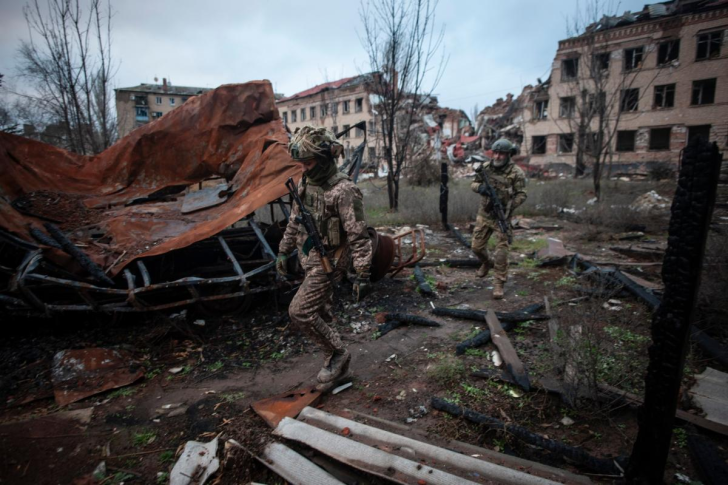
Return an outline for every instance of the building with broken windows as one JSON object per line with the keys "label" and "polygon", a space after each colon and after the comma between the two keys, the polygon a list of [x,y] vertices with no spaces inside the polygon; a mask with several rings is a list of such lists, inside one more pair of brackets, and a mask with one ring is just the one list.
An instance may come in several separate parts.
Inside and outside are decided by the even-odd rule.
{"label": "building with broken windows", "polygon": [[[364,120],[367,125],[367,145],[363,162],[376,165],[380,152],[376,125],[369,88],[372,78],[371,73],[337,80],[321,84],[290,96],[279,99],[276,104],[283,120],[292,132],[297,128],[308,125],[325,127],[336,133],[346,129]],[[364,141],[364,130],[357,128],[342,136],[341,140],[345,148],[345,154],[348,159],[355,148]]]}
{"label": "building with broken windows", "polygon": [[542,165],[567,164],[573,167],[581,153],[588,169],[593,146],[602,146],[615,167],[645,166],[658,162],[677,163],[681,151],[691,137],[698,136],[716,142],[723,151],[728,141],[728,4],[724,1],[676,1],[645,6],[638,14],[625,13],[622,17],[606,17],[588,27],[582,35],[560,41],[549,80],[530,88],[521,108],[522,118],[519,123],[523,134],[522,154],[529,156],[531,164]]}
{"label": "building with broken windows", "polygon": [[208,88],[181,86],[174,86],[164,77],[162,84],[142,84],[132,87],[115,89],[119,138],[124,137],[136,128],[155,120],[186,102],[190,98],[211,90]]}

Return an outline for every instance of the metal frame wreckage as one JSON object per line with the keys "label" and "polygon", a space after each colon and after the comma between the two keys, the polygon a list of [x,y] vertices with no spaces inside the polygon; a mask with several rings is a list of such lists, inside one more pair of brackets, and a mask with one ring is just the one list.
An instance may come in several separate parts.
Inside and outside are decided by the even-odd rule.
{"label": "metal frame wreckage", "polygon": [[[247,308],[256,293],[289,288],[299,281],[287,281],[275,273],[275,252],[289,215],[290,201],[283,198],[287,192],[284,183],[289,176],[300,180],[301,170],[286,153],[288,134],[277,111],[269,81],[223,86],[193,99],[153,123],[142,126],[97,156],[82,156],[26,138],[0,133],[0,313],[49,316],[59,312],[140,312],[165,310],[193,304],[210,312],[238,311]],[[425,255],[424,235],[419,229],[391,237],[370,230],[376,248],[373,264],[373,277],[379,278],[420,261]],[[361,165],[362,145],[342,168],[356,179]],[[255,210],[270,208],[270,224],[255,220]],[[285,220],[276,221],[276,206]]]}

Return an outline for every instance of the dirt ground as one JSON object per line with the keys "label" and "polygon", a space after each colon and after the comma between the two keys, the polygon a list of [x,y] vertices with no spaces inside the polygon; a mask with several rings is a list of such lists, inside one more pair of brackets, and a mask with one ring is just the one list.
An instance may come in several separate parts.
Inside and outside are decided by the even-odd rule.
{"label": "dirt ground", "polygon": [[[167,483],[178,453],[188,440],[208,441],[216,436],[235,439],[254,451],[270,439],[266,425],[248,407],[256,400],[314,383],[323,356],[288,322],[285,305],[291,291],[276,298],[262,295],[247,314],[221,317],[202,316],[190,308],[185,315],[114,318],[103,316],[65,316],[43,321],[4,321],[5,337],[0,344],[0,449],[0,484]],[[336,414],[351,409],[407,425],[436,444],[455,439],[583,473],[565,460],[519,442],[511,436],[488,430],[432,409],[429,399],[439,397],[577,447],[599,457],[628,456],[637,431],[635,410],[621,403],[582,399],[572,409],[557,396],[541,390],[526,393],[508,383],[471,376],[472,371],[495,368],[491,358],[492,344],[455,356],[455,345],[485,328],[485,323],[432,316],[430,303],[442,307],[512,311],[548,298],[561,325],[566,329],[580,325],[588,356],[582,355],[583,347],[571,349],[573,360],[584,365],[578,372],[581,391],[588,395],[590,383],[599,381],[639,395],[643,392],[651,316],[649,308],[629,295],[609,295],[618,302],[604,305],[609,297],[565,303],[582,295],[576,288],[583,284],[563,266],[538,268],[531,256],[550,236],[563,240],[567,249],[593,261],[626,261],[625,257],[609,250],[614,240],[586,240],[575,224],[561,220],[537,219],[538,223],[559,224],[560,230],[517,230],[505,299],[496,302],[491,299],[492,278],[476,279],[475,270],[442,265],[423,269],[438,297],[421,297],[409,270],[382,281],[364,303],[354,304],[345,285],[340,289],[337,303],[338,327],[353,356],[354,387],[321,401],[322,409]],[[61,408],[54,403],[50,379],[53,356],[61,350],[98,347],[126,349],[144,371],[144,378],[131,385],[99,394]],[[527,322],[509,334],[533,381],[550,374],[563,362],[553,356],[546,320]],[[213,483],[229,484],[252,480],[265,483],[282,483],[244,453],[235,453],[224,465]],[[686,446],[686,435],[697,431],[681,427],[676,430],[665,479],[673,482],[676,472],[697,480]],[[375,316],[382,312],[407,312],[437,320],[441,327],[401,327],[379,338]],[[473,257],[456,240],[433,226],[427,229],[428,260]],[[660,282],[660,265],[633,266],[628,270],[649,281]],[[694,350],[689,357],[685,377],[704,370],[706,359]],[[661,249],[665,246],[665,233],[644,235],[640,244]],[[102,461],[106,466],[105,478],[93,479],[92,474]]]}

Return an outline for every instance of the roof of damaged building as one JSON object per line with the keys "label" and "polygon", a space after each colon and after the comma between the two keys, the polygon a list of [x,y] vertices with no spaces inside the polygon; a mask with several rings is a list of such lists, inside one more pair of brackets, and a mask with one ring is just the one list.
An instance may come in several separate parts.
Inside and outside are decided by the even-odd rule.
{"label": "roof of damaged building", "polygon": [[595,33],[639,23],[643,23],[666,18],[702,12],[718,8],[725,7],[728,3],[726,0],[674,0],[670,1],[650,4],[646,4],[641,11],[637,12],[626,11],[621,15],[603,15],[601,19],[585,27],[585,31],[577,37],[581,37],[588,36]]}
{"label": "roof of damaged building", "polygon": [[[33,243],[32,230],[42,230],[46,221],[53,220],[74,243],[82,245],[89,258],[113,276],[137,258],[162,254],[185,247],[214,235],[286,193],[285,182],[288,177],[300,178],[301,169],[286,152],[288,137],[278,113],[270,81],[255,81],[250,83],[225,85],[193,98],[158,120],[140,127],[97,156],[83,156],[27,138],[0,132],[0,229]],[[228,186],[225,202],[193,213],[184,210],[185,188],[215,177],[224,177]],[[68,259],[66,254],[50,247],[43,247],[44,256],[59,264]]]}
{"label": "roof of damaged building", "polygon": [[212,90],[212,88],[195,87],[187,86],[176,86],[169,83],[163,84],[147,84],[143,83],[137,86],[124,88],[117,88],[116,91],[131,92],[142,92],[152,94],[166,94],[189,95],[198,95]]}
{"label": "roof of damaged building", "polygon": [[344,78],[334,81],[323,83],[313,87],[290,96],[278,99],[277,102],[281,102],[308,97],[325,91],[342,88],[353,87],[368,81],[371,77],[370,73],[356,76]]}

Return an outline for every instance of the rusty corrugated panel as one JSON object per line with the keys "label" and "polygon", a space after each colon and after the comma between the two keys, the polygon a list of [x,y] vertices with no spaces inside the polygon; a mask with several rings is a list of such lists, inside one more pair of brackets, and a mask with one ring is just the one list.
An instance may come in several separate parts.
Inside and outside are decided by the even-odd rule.
{"label": "rusty corrugated panel", "polygon": [[[0,133],[0,227],[28,241],[34,241],[28,232],[31,225],[41,229],[43,221],[54,220],[97,264],[106,269],[119,259],[108,274],[116,275],[135,258],[163,254],[212,236],[266,204],[285,194],[284,182],[289,177],[300,178],[300,167],[291,160],[285,149],[288,139],[276,108],[272,89],[269,81],[255,81],[244,84],[226,85],[194,98],[161,118],[137,129],[97,156],[82,156],[26,138]],[[192,185],[214,176],[224,176],[230,180],[231,195],[225,202],[217,206],[187,214],[182,213],[184,194],[174,195],[175,188]],[[157,193],[162,189],[169,189],[166,199],[127,206],[127,202]],[[68,264],[68,257],[56,249],[46,248],[43,254],[60,264]]]}
{"label": "rusty corrugated panel", "polygon": [[144,369],[134,361],[130,353],[122,350],[98,348],[65,350],[55,355],[52,372],[52,378],[56,403],[60,406],[66,405],[105,391],[129,385],[144,376]]}

